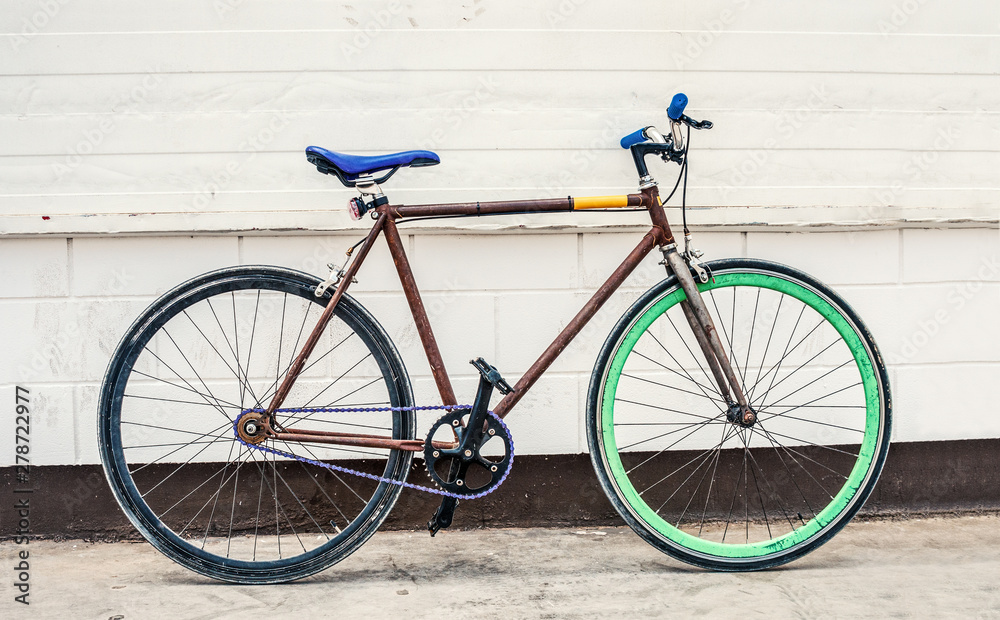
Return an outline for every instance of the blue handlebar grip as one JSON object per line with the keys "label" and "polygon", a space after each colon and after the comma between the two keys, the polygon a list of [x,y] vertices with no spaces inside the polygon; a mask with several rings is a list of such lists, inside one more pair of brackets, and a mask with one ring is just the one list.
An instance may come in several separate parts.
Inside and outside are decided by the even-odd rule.
{"label": "blue handlebar grip", "polygon": [[670,119],[675,121],[680,119],[683,114],[688,102],[688,99],[686,95],[682,93],[678,93],[673,98],[670,105],[667,110],[667,114]]}
{"label": "blue handlebar grip", "polygon": [[644,127],[622,138],[620,144],[623,149],[627,149],[636,144],[646,141],[647,139],[644,133],[646,128]]}

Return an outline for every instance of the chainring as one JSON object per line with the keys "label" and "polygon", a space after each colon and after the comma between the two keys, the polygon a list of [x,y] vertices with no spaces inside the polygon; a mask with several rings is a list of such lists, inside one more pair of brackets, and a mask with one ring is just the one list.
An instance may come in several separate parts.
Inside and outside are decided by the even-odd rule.
{"label": "chainring", "polygon": [[458,448],[468,430],[465,423],[471,413],[471,409],[458,409],[444,415],[433,424],[425,440],[424,457],[428,475],[442,489],[458,496],[479,496],[496,488],[505,478],[513,461],[513,442],[508,429],[499,417],[490,412],[485,421],[485,435],[479,447],[462,454]]}

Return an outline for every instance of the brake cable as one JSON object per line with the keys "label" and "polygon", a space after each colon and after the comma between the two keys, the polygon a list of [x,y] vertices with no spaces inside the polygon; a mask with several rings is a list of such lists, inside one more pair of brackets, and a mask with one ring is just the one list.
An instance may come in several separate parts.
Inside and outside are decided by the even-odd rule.
{"label": "brake cable", "polygon": [[[684,155],[682,169],[679,175],[678,182],[683,175],[682,206],[681,204],[682,215],[683,232],[686,238],[690,235],[686,220],[686,194],[688,171],[688,159],[687,155],[690,144],[690,138],[691,126],[687,124],[687,133],[683,155]],[[671,197],[676,190],[676,184],[670,195]]]}

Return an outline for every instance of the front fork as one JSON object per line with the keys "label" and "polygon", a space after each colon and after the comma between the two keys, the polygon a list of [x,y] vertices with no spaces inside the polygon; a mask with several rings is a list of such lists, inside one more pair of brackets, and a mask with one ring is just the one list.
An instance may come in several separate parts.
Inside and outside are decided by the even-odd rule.
{"label": "front fork", "polygon": [[682,310],[708,363],[720,394],[728,406],[727,417],[732,421],[747,427],[756,423],[756,414],[751,408],[737,376],[726,354],[713,321],[698,289],[688,264],[684,257],[677,251],[676,243],[671,243],[661,248],[668,271],[673,273],[680,283],[686,297],[681,303]]}

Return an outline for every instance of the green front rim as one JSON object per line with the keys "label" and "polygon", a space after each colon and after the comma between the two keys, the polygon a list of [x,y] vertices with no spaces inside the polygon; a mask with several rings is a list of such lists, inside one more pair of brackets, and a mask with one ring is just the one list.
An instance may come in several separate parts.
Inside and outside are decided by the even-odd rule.
{"label": "green front rim", "polygon": [[793,297],[819,313],[834,327],[849,348],[857,365],[864,391],[866,412],[864,433],[858,458],[840,491],[827,506],[804,525],[784,535],[765,541],[746,544],[728,544],[706,540],[684,532],[666,521],[649,506],[636,490],[626,472],[617,448],[614,426],[614,410],[615,396],[624,365],[640,337],[656,319],[686,297],[680,287],[661,298],[644,312],[629,329],[613,357],[604,383],[600,415],[600,428],[604,457],[620,497],[624,500],[633,516],[644,522],[667,541],[691,551],[718,558],[755,558],[779,554],[813,539],[850,508],[871,475],[882,433],[881,399],[875,371],[867,348],[851,322],[832,304],[815,292],[796,283],[772,274],[743,272],[716,274],[713,281],[698,287],[703,292],[724,287],[746,286],[770,289]]}

